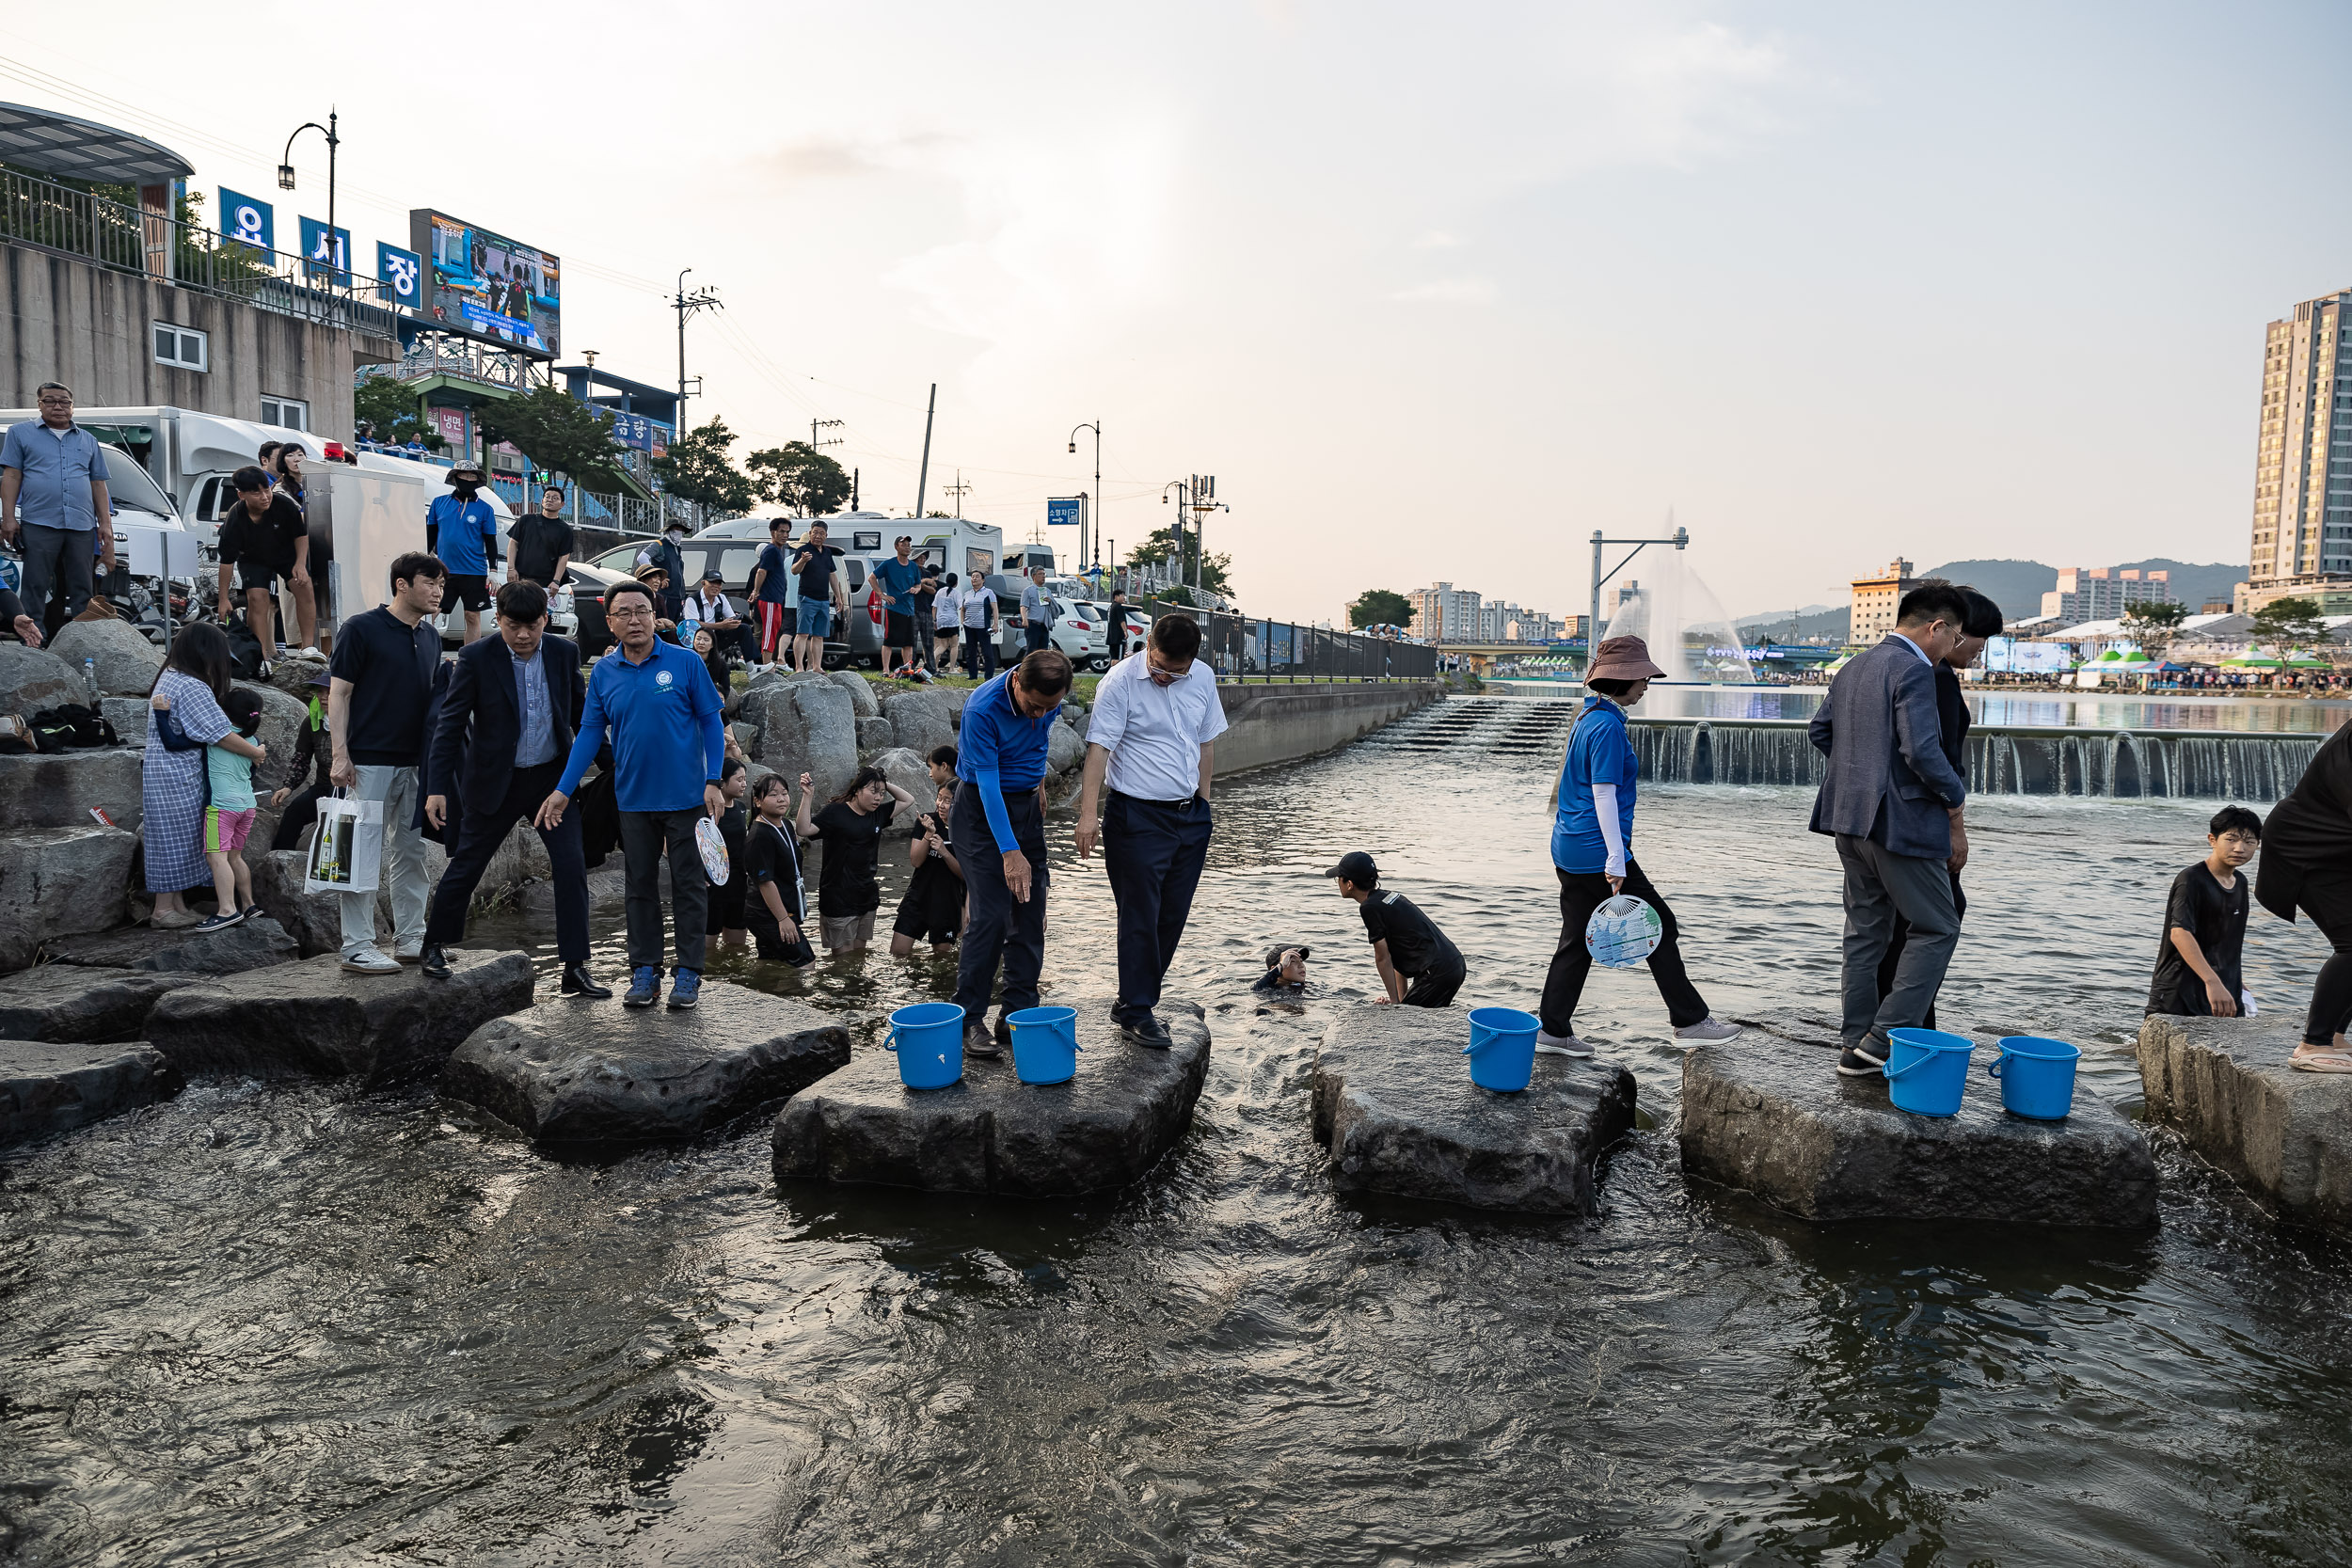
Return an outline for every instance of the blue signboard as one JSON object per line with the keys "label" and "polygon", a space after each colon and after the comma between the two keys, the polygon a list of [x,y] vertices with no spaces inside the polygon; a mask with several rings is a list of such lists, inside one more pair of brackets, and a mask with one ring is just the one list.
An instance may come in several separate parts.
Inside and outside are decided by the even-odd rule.
{"label": "blue signboard", "polygon": [[222,186],[219,190],[218,228],[224,241],[240,244],[264,251],[274,250],[274,216],[272,205],[247,197]]}
{"label": "blue signboard", "polygon": [[1077,526],[1082,522],[1084,497],[1048,498],[1047,526]]}
{"label": "blue signboard", "polygon": [[388,296],[391,304],[411,309],[421,308],[422,298],[422,262],[419,253],[378,241],[377,245],[378,278],[388,286]]}
{"label": "blue signboard", "polygon": [[348,230],[338,228],[332,231],[333,249],[329,250],[327,224],[304,215],[298,219],[306,277],[331,277],[336,283],[349,283],[348,254],[350,238]]}

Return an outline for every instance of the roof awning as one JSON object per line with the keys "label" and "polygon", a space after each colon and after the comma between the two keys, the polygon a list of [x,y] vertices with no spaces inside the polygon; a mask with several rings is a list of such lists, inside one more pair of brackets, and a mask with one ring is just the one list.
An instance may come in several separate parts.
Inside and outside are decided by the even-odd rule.
{"label": "roof awning", "polygon": [[158,183],[188,177],[194,166],[175,152],[142,136],[66,115],[24,105],[0,103],[0,161],[30,171],[87,182],[134,184]]}

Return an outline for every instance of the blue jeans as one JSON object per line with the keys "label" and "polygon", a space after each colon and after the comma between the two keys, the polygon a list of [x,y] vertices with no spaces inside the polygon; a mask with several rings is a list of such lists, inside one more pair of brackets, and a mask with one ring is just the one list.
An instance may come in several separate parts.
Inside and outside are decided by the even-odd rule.
{"label": "blue jeans", "polygon": [[1032,866],[1032,888],[1027,903],[1016,902],[1003,877],[1002,861],[975,782],[959,783],[950,816],[950,836],[964,872],[970,912],[961,952],[955,1002],[963,1008],[967,1024],[983,1022],[1002,962],[1002,1012],[1009,1013],[1037,1006],[1043,953],[1048,876],[1042,816],[1035,789],[1005,792],[1003,801],[1016,843]]}
{"label": "blue jeans", "polygon": [[1139,800],[1112,791],[1104,812],[1103,829],[1104,863],[1117,910],[1118,1002],[1114,1012],[1121,1022],[1136,1022],[1152,1013],[1160,1000],[1162,986],[1185,926],[1214,829],[1210,804],[1196,795],[1173,803]]}

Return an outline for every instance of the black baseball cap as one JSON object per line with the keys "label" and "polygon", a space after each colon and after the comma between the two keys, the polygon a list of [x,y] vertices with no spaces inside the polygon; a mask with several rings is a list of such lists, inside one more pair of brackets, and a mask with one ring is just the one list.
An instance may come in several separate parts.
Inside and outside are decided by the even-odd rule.
{"label": "black baseball cap", "polygon": [[1325,878],[1346,879],[1360,887],[1376,886],[1378,872],[1372,856],[1360,851],[1345,854],[1338,863],[1324,873]]}
{"label": "black baseball cap", "polygon": [[[1274,970],[1279,966],[1284,953],[1294,949],[1288,944],[1267,949],[1263,959],[1263,968]],[[1304,962],[1309,958],[1311,952],[1310,947],[1299,945],[1295,948]]]}
{"label": "black baseball cap", "polygon": [[702,574],[700,580],[704,582],[717,582],[723,583],[723,574],[715,566]]}

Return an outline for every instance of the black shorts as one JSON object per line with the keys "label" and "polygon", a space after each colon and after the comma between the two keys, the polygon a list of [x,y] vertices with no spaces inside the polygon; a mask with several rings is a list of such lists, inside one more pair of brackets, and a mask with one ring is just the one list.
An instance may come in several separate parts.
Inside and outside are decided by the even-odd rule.
{"label": "black shorts", "polygon": [[801,927],[803,933],[798,942],[787,943],[782,940],[780,925],[770,915],[765,913],[764,903],[760,914],[753,920],[749,927],[754,937],[758,958],[801,966],[814,964],[817,955],[805,933],[805,927]]}
{"label": "black shorts", "polygon": [[914,647],[914,623],[912,615],[892,610],[887,612],[884,647],[910,648]]}
{"label": "black shorts", "polygon": [[744,929],[748,901],[746,881],[739,868],[726,883],[707,888],[706,907],[706,935],[717,935],[728,929]]}
{"label": "black shorts", "polygon": [[248,593],[258,590],[275,594],[282,585],[288,592],[292,592],[291,575],[294,564],[291,560],[276,562],[246,561],[236,562],[240,589]]}
{"label": "black shorts", "polygon": [[1444,1007],[1453,1002],[1466,979],[1466,969],[1458,964],[1444,970],[1426,973],[1412,977],[1406,992],[1402,1001],[1403,1005],[1428,1007]]}
{"label": "black shorts", "polygon": [[469,575],[450,574],[445,580],[444,609],[462,607],[466,610],[478,612],[489,610],[493,602],[485,575]]}
{"label": "black shorts", "polygon": [[936,892],[927,895],[912,887],[898,905],[892,928],[894,934],[937,945],[951,944],[959,938],[962,921],[962,900],[955,891]]}

